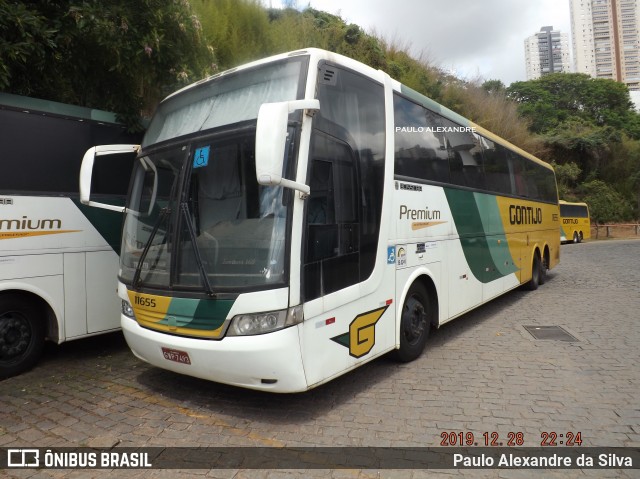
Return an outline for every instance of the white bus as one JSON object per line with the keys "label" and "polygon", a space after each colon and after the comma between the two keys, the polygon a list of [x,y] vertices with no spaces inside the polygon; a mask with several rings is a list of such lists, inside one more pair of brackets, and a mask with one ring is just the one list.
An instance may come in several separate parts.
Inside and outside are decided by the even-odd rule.
{"label": "white bus", "polygon": [[[430,330],[523,283],[534,289],[546,280],[546,271],[559,262],[559,216],[555,174],[550,166],[376,70],[348,58],[322,50],[310,49],[267,58],[209,78],[171,95],[160,104],[143,141],[133,173],[126,210],[119,278],[119,294],[123,302],[121,322],[126,340],[136,356],[160,368],[233,385],[276,392],[306,391],[391,351],[406,362],[420,356]],[[91,165],[106,161],[100,148],[87,151],[81,175],[81,198],[91,205]],[[131,151],[134,146],[111,146],[108,151]]]}
{"label": "white bus", "polygon": [[[122,215],[81,205],[78,193],[78,178],[82,157],[86,149],[97,142],[132,142],[141,136],[128,134],[123,126],[116,124],[114,114],[69,105],[0,93],[0,151],[2,166],[0,177],[0,379],[26,371],[36,363],[42,353],[45,339],[57,343],[119,329],[118,312],[120,308],[115,277],[117,273],[122,221]],[[133,157],[121,157],[122,164],[112,165],[103,171],[96,171],[96,194],[112,202],[125,201]]]}

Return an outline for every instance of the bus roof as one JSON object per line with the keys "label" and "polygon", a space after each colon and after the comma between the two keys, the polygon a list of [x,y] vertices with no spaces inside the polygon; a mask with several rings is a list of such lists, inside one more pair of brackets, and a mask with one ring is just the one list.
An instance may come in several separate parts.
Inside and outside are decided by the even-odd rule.
{"label": "bus roof", "polygon": [[69,119],[97,121],[97,122],[119,124],[116,120],[116,115],[110,112],[46,100],[0,92],[0,108],[7,108],[28,113],[41,113]]}
{"label": "bus roof", "polygon": [[583,202],[571,202],[563,200],[559,200],[559,204],[574,205],[579,205],[588,206],[587,203]]}

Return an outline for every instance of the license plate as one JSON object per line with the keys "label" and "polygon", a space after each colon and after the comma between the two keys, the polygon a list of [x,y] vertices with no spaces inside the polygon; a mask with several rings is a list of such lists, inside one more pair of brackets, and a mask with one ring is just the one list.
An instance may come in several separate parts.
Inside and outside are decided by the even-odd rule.
{"label": "license plate", "polygon": [[187,352],[179,350],[168,348],[162,347],[163,355],[165,359],[179,363],[186,364],[190,365],[191,363],[190,358]]}

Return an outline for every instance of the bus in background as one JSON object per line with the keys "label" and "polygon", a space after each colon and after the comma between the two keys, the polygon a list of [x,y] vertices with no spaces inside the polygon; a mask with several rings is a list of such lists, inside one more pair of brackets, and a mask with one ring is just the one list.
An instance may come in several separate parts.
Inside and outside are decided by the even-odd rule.
{"label": "bus in background", "polygon": [[[88,207],[79,203],[78,180],[81,161],[85,150],[97,142],[133,142],[142,136],[128,134],[111,113],[25,97],[0,93],[0,157],[2,161],[2,173],[0,177],[0,379],[15,375],[32,367],[38,360],[43,350],[45,339],[57,343],[119,329],[118,314],[121,304],[116,294],[117,284],[114,277],[117,273],[122,221],[120,214]],[[134,155],[123,155],[114,164],[95,172],[95,193],[100,197],[124,204]]]}
{"label": "bus in background", "polygon": [[568,242],[579,243],[586,239],[590,239],[591,235],[591,230],[589,210],[587,204],[582,202],[568,202],[560,199],[559,203],[561,222],[561,242]]}
{"label": "bus in background", "polygon": [[[555,176],[552,167],[380,72],[351,59],[322,50],[310,49],[270,57],[209,78],[171,95],[160,104],[145,135],[134,168],[125,214],[120,262],[119,293],[122,300],[121,322],[126,341],[136,356],[160,368],[233,385],[275,392],[306,391],[393,350],[402,362],[420,356],[430,330],[522,284],[536,290],[559,260],[559,213]],[[109,208],[92,197],[91,172],[94,165],[107,161],[102,149],[130,151],[131,146],[91,148],[84,157],[81,175],[81,200],[87,204]]]}

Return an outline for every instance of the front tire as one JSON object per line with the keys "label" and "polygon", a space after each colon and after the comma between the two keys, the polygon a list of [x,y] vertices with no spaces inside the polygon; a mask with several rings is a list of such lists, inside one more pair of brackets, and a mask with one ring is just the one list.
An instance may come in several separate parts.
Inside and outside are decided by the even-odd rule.
{"label": "front tire", "polygon": [[14,295],[0,297],[0,378],[5,378],[19,374],[33,367],[41,356],[44,346],[45,329],[39,309],[25,299]]}
{"label": "front tire", "polygon": [[409,362],[419,357],[423,351],[430,331],[432,311],[431,304],[431,299],[425,287],[419,283],[414,283],[410,288],[405,299],[402,309],[400,327],[400,348],[394,352],[397,359],[403,362]]}

